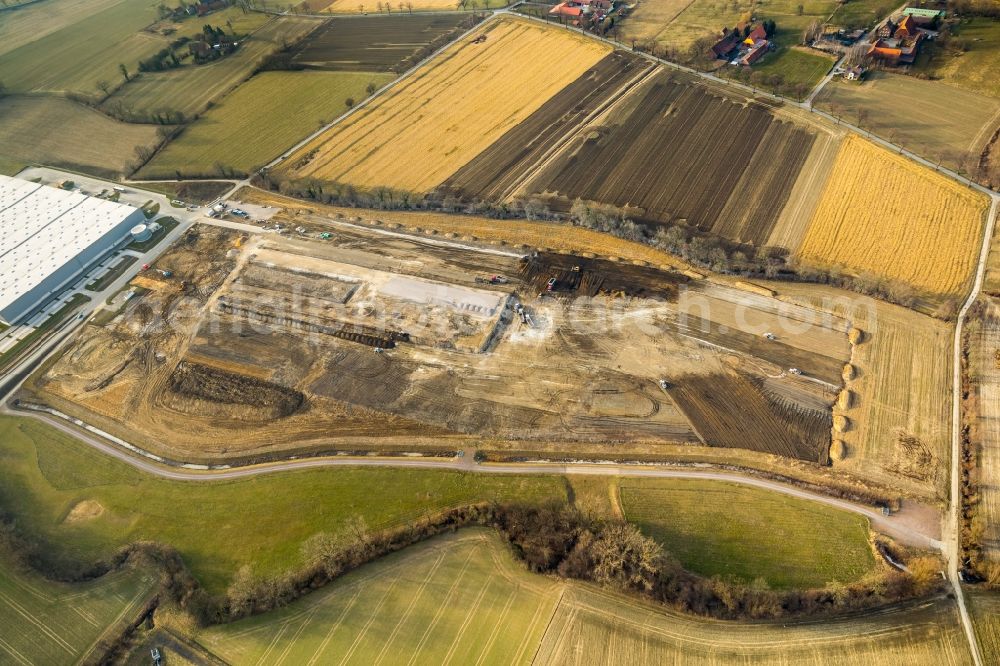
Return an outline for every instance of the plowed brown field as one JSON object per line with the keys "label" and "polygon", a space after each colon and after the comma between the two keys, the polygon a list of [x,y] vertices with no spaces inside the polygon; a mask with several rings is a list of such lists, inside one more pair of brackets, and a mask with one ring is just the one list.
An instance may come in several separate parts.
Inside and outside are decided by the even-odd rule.
{"label": "plowed brown field", "polygon": [[671,396],[702,438],[708,445],[756,450],[825,464],[828,459],[828,447],[830,436],[830,412],[817,409],[809,409],[767,391],[762,381],[756,378],[734,373],[729,375],[680,376],[669,390]]}
{"label": "plowed brown field", "polygon": [[692,82],[685,76],[663,73],[636,91],[599,124],[592,125],[532,182],[528,190],[553,196],[554,205],[566,207],[578,197],[627,208],[633,218],[655,223],[679,223],[759,246],[767,242],[812,145],[813,135],[800,127],[779,122],[767,107],[754,102],[730,99]]}

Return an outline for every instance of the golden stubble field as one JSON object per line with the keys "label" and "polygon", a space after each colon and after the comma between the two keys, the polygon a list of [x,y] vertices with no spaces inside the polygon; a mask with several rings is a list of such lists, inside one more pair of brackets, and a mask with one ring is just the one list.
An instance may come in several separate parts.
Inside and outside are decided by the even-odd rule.
{"label": "golden stubble field", "polygon": [[852,345],[848,370],[842,374],[843,385],[850,394],[845,403],[840,395],[833,408],[833,415],[846,417],[845,430],[831,433],[832,438],[846,444],[846,455],[833,457],[832,473],[839,475],[846,473],[895,488],[907,495],[933,502],[946,497],[950,456],[952,370],[951,351],[953,324],[908,309],[827,286],[786,282],[765,282],[767,286],[775,289],[780,300],[807,306],[842,318],[861,331],[860,341]]}
{"label": "golden stubble field", "polygon": [[986,198],[930,170],[852,134],[844,140],[820,202],[797,255],[804,263],[826,267],[840,267],[852,273],[870,273],[876,276],[905,283],[924,293],[955,296],[962,294],[975,266],[987,207]]}
{"label": "golden stubble field", "polygon": [[706,620],[583,583],[532,574],[511,557],[510,550],[495,534],[481,530],[462,530],[404,550],[353,571],[326,588],[277,611],[198,631],[197,641],[231,663],[340,663],[565,664],[678,664],[704,666],[742,665],[899,664],[929,666],[957,666],[971,663],[954,602],[942,598],[845,617],[774,623],[737,623]]}
{"label": "golden stubble field", "polygon": [[291,155],[279,171],[280,177],[293,180],[312,178],[366,188],[385,187],[416,192],[426,191],[438,184],[541,106],[544,102],[610,52],[609,47],[559,29],[505,16],[487,23],[477,34],[486,40],[476,44],[470,36],[457,43],[390,91]]}

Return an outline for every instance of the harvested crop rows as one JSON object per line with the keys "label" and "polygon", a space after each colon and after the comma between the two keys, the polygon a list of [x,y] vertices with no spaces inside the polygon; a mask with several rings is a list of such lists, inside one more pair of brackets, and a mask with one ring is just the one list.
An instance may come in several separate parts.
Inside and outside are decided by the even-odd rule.
{"label": "harvested crop rows", "polygon": [[531,655],[556,604],[560,584],[528,574],[515,561],[497,536],[484,530],[469,530],[413,547],[355,571],[288,608],[262,616],[205,630],[198,640],[231,663],[334,663],[433,663],[522,663]]}
{"label": "harvested crop rows", "polygon": [[826,622],[744,625],[703,620],[588,585],[534,575],[516,562],[497,534],[470,528],[413,546],[365,566],[281,610],[200,631],[195,639],[229,663],[402,663],[594,663],[790,664],[827,664],[832,653],[849,655],[853,663],[885,663],[891,659],[922,666],[965,665],[969,660],[953,602],[944,599]]}
{"label": "harvested crop rows", "polygon": [[655,223],[682,223],[760,246],[766,243],[813,143],[813,135],[795,126],[782,127],[765,107],[752,102],[739,103],[711,92],[681,76],[660,73],[653,82],[629,96],[630,109],[613,112],[614,121],[590,127],[587,135],[578,139],[532,182],[528,191],[558,196],[554,203],[566,209],[573,200],[581,198],[627,207],[633,218]]}
{"label": "harvested crop rows", "polygon": [[798,254],[804,262],[822,266],[842,266],[851,271],[870,272],[881,277],[904,282],[923,292],[947,295],[959,295],[970,278],[978,253],[986,208],[986,199],[953,181],[852,134],[844,141],[819,206]]}
{"label": "harvested crop rows", "polygon": [[566,589],[535,656],[535,663],[596,665],[614,663],[683,664],[687,666],[753,665],[760,666],[823,666],[832,662],[847,664],[906,664],[910,666],[958,666],[972,663],[953,601],[941,598],[920,605],[886,610],[845,619],[779,625],[708,622],[658,607],[634,602],[628,603],[620,596],[593,587],[574,585]]}
{"label": "harvested crop rows", "polygon": [[669,393],[698,433],[708,445],[730,448],[742,448],[823,463],[827,462],[830,427],[830,413],[795,404],[767,390],[762,379],[736,373],[724,375],[687,375],[671,379]]}
{"label": "harvested crop rows", "polygon": [[[437,185],[542,105],[545,101],[609,53],[609,47],[557,29],[507,17],[488,22],[479,34],[485,37],[485,43],[468,38],[454,46],[393,89],[290,156],[279,175],[291,179],[313,178],[367,188],[384,187],[417,192],[427,190]],[[563,63],[555,73],[549,64],[553,62]]]}
{"label": "harvested crop rows", "polygon": [[605,105],[630,82],[650,70],[649,62],[624,52],[616,51],[606,57],[550,99],[534,113],[505,134],[469,163],[460,169],[442,185],[440,190],[473,200],[500,200],[513,193],[524,174],[546,156],[571,130]]}
{"label": "harvested crop rows", "polygon": [[993,664],[1000,663],[1000,594],[996,591],[988,591],[980,589],[971,592],[968,597],[976,634],[982,654],[987,664]]}
{"label": "harvested crop rows", "polygon": [[391,16],[355,17],[344,19],[331,19],[313,33],[296,48],[292,60],[295,65],[313,69],[341,71],[387,71],[410,56],[420,47],[446,35],[469,19],[460,15],[454,15]]}
{"label": "harvested crop rows", "polygon": [[851,396],[849,409],[837,408],[848,420],[846,430],[834,436],[847,444],[846,459],[834,464],[857,469],[866,475],[928,497],[943,496],[947,483],[950,454],[951,394],[952,355],[940,353],[951,343],[952,329],[943,322],[888,304],[879,304],[867,320],[856,320],[855,325],[867,330],[861,343],[854,348],[852,359],[856,377],[845,382]]}
{"label": "harvested crop rows", "polygon": [[114,630],[123,619],[131,621],[139,611],[144,599],[152,590],[154,578],[141,571],[132,569],[111,573],[90,582],[72,585],[52,582],[30,572],[17,570],[5,553],[0,569],[0,664],[53,664],[87,662],[93,645],[105,632]]}

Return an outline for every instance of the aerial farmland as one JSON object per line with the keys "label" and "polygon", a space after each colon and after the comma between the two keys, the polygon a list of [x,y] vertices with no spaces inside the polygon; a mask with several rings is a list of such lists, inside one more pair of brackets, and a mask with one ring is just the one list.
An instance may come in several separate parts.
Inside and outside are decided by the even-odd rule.
{"label": "aerial farmland", "polygon": [[[881,0],[457,2],[49,0],[0,2],[0,174],[0,324],[0,664],[424,663],[991,664],[997,660],[996,609],[1000,603],[1000,246],[995,244],[999,118],[995,84],[1000,16],[986,0],[898,5]],[[113,208],[125,221],[94,243],[86,211]]]}

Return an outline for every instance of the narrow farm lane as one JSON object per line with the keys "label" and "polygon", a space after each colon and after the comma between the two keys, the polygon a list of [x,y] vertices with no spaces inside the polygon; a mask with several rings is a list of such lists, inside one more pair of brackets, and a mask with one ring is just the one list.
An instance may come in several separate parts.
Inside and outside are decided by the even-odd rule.
{"label": "narrow farm lane", "polygon": [[973,286],[959,313],[953,340],[953,394],[951,471],[949,512],[943,539],[946,545],[945,554],[948,561],[948,576],[955,593],[962,622],[976,666],[981,666],[983,663],[974,628],[968,612],[959,574],[962,564],[960,560],[961,544],[961,495],[962,425],[961,414],[962,390],[962,366],[961,361],[963,332],[968,313],[980,293],[984,279],[1000,201],[1000,195],[992,194],[992,201],[988,217]]}

